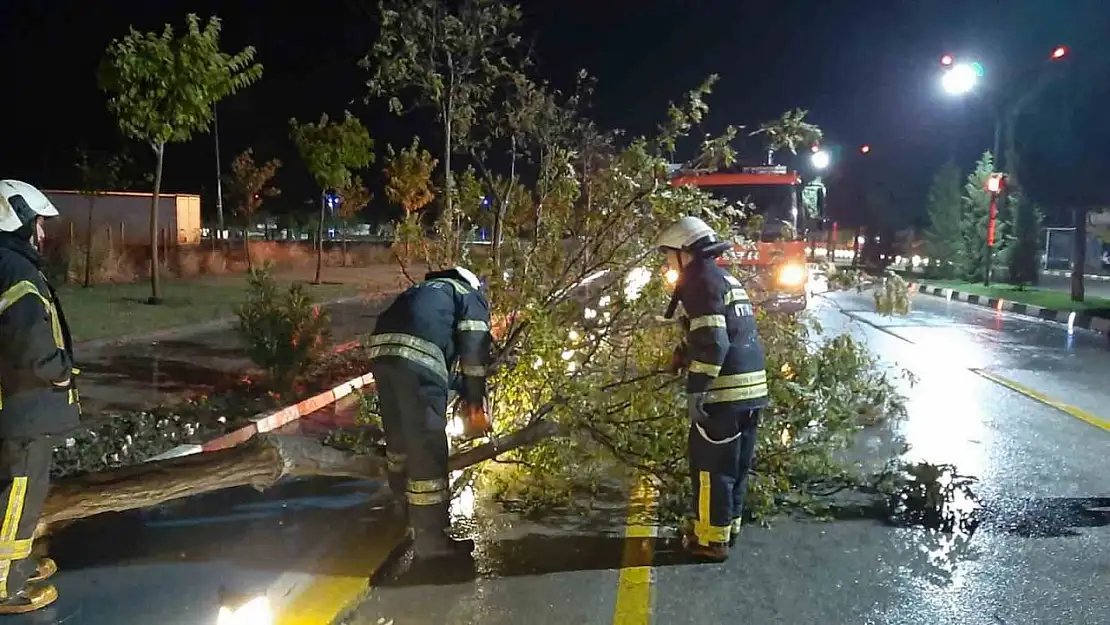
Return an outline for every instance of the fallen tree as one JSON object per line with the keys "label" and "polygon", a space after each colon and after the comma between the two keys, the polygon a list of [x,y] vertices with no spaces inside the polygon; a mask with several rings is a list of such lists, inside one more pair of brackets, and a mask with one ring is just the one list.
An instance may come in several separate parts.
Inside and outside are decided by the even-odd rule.
{"label": "fallen tree", "polygon": [[[248,486],[263,491],[283,479],[320,476],[372,479],[384,477],[386,464],[384,456],[377,453],[359,453],[337,449],[307,437],[265,434],[257,436],[242,444],[228,449],[153,462],[62,480],[53,485],[40,520],[39,534],[46,532],[50,525],[101,514],[155,506],[174,500],[229,488]],[[449,460],[451,470],[460,470],[553,435],[556,426],[549,422],[539,422],[454,455]]]}

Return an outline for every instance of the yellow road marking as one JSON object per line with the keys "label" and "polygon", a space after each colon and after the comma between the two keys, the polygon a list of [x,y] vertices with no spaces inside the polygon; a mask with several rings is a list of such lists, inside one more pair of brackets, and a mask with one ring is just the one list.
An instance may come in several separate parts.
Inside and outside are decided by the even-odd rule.
{"label": "yellow road marking", "polygon": [[388,559],[405,538],[407,527],[402,521],[391,518],[371,528],[366,523],[355,523],[346,529],[343,538],[337,541],[323,558],[313,564],[314,570],[321,571],[297,596],[276,615],[275,625],[328,625],[353,607],[370,592],[370,579]]}
{"label": "yellow road marking", "polygon": [[971,371],[984,378],[989,380],[1074,417],[1088,424],[1106,431],[1110,431],[1110,422],[1077,407],[1055,400],[1040,392],[1014,381],[985,370],[972,368]]}
{"label": "yellow road marking", "polygon": [[651,564],[654,552],[654,539],[657,535],[654,520],[657,501],[657,489],[648,477],[640,476],[629,498],[629,508],[626,519],[625,541],[613,620],[614,625],[649,625],[651,621],[653,572]]}

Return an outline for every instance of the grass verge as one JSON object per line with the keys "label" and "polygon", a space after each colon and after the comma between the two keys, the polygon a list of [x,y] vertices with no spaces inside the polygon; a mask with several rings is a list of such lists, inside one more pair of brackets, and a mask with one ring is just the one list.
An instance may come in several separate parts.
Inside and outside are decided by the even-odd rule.
{"label": "grass verge", "polygon": [[1083,302],[1073,302],[1068,292],[1039,289],[1035,287],[1020,288],[1009,284],[995,284],[988,287],[978,283],[947,280],[923,280],[927,285],[952,289],[959,292],[1002,299],[1057,310],[1088,312],[1105,311],[1110,312],[1110,299],[1091,296],[1087,296]]}

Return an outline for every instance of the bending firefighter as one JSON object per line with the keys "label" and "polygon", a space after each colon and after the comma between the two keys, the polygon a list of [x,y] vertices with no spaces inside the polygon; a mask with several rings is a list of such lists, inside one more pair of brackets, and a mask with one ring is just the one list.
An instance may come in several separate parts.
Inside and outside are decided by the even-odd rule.
{"label": "bending firefighter", "polygon": [[657,245],[665,252],[669,266],[680,271],[667,317],[671,317],[679,302],[684,310],[685,344],[679,348],[678,360],[687,365],[687,412],[690,422],[689,461],[693,487],[694,521],[683,540],[686,548],[697,557],[723,562],[740,529],[749,473],[754,454],[759,413],[769,402],[763,350],[758,335],[751,303],[740,282],[717,264],[715,259],[731,246],[718,240],[714,231],[703,220],[686,216],[662,232]]}
{"label": "bending firefighter", "polygon": [[[468,421],[489,424],[486,403],[486,374],[491,346],[489,307],[476,276],[466,268],[459,268],[426,274],[425,281],[408,289],[379,317],[371,340],[371,369],[375,379],[386,438],[390,488],[398,499],[403,491],[405,500],[397,503],[406,510],[414,534],[413,547],[416,558],[431,558],[468,553],[473,547],[472,541],[455,541],[448,536],[450,492],[448,477],[447,409],[449,388],[454,387],[460,394]],[[457,363],[460,376],[453,375]]]}
{"label": "bending firefighter", "polygon": [[53,446],[49,437],[78,426],[80,410],[75,384],[70,335],[57,297],[41,271],[45,263],[38,249],[43,238],[43,219],[58,216],[58,211],[39,190],[23,182],[0,180],[0,503],[5,510],[0,528],[0,614],[27,613],[53,603],[58,598],[55,586],[42,583],[58,569],[50,558],[36,558],[31,555],[33,535],[47,495]]}

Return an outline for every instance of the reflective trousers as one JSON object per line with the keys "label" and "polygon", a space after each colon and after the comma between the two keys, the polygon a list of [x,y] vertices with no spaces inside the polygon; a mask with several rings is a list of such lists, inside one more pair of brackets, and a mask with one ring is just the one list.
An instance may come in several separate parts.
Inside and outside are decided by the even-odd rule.
{"label": "reflective trousers", "polygon": [[749,474],[754,457],[757,434],[759,410],[735,410],[726,404],[705,406],[710,416],[708,424],[691,426],[689,438],[689,461],[693,490],[694,534],[699,544],[707,546],[713,543],[728,543],[732,531],[738,531],[743,514]]}
{"label": "reflective trousers", "polygon": [[45,437],[30,438],[15,438],[0,440],[0,498],[5,510],[0,529],[0,601],[9,598],[22,590],[36,570],[36,560],[31,555],[32,539],[49,490],[49,477],[53,448],[49,439]]}
{"label": "reflective trousers", "polygon": [[404,493],[410,522],[416,530],[445,530],[449,525],[450,492],[448,478],[448,443],[445,431],[448,390],[435,376],[397,357],[385,357],[372,361],[371,369],[375,379],[386,442],[390,486],[395,496]]}

